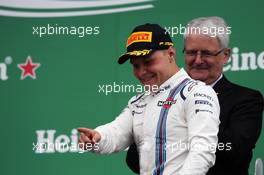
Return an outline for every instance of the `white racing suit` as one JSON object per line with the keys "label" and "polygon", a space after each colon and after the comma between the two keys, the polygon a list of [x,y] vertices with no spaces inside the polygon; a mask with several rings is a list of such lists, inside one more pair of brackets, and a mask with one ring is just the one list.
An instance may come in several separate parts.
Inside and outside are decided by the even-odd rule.
{"label": "white racing suit", "polygon": [[140,175],[204,175],[215,162],[215,149],[217,145],[217,137],[219,122],[219,112],[220,112],[218,100],[216,94],[212,88],[199,81],[192,80],[185,71],[182,69],[161,85],[158,92],[138,95],[130,99],[128,105],[116,119],[110,123],[96,128],[101,135],[98,153],[111,153],[126,149],[131,143],[135,142],[138,148],[140,159]]}

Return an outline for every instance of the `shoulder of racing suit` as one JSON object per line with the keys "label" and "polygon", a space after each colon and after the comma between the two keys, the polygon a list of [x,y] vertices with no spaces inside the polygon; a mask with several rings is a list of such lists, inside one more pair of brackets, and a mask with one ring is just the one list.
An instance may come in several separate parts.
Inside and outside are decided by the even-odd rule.
{"label": "shoulder of racing suit", "polygon": [[185,101],[191,93],[194,93],[198,87],[206,87],[207,85],[205,83],[198,80],[195,80],[191,79],[185,84],[187,85],[184,85],[180,91],[180,97]]}

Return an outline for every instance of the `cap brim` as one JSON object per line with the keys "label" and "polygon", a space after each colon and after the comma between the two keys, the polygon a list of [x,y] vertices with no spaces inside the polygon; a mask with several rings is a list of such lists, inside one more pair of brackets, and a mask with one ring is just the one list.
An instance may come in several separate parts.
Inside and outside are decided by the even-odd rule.
{"label": "cap brim", "polygon": [[139,56],[135,55],[131,55],[127,53],[120,56],[118,60],[118,63],[121,64],[125,63],[125,62],[131,58],[141,58],[139,57],[145,58],[145,57],[150,55],[156,50],[151,50],[148,54],[142,55],[137,55]]}
{"label": "cap brim", "polygon": [[119,57],[118,62],[120,64],[122,64],[126,62],[130,57],[130,55],[128,54],[123,54],[123,55]]}

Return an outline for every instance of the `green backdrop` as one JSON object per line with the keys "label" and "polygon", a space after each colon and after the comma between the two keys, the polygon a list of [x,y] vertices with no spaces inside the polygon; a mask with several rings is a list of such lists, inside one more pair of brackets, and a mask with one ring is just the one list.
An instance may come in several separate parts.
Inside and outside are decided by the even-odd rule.
{"label": "green backdrop", "polygon": [[[53,153],[37,153],[33,145],[40,141],[42,137],[36,133],[44,133],[44,138],[50,137],[53,142],[67,142],[74,143],[76,136],[74,128],[81,126],[93,128],[114,119],[126,105],[128,99],[136,93],[111,93],[107,95],[99,91],[99,85],[113,84],[113,82],[121,84],[138,84],[137,80],[133,77],[130,65],[126,64],[121,66],[117,64],[117,59],[125,50],[125,45],[127,37],[135,26],[144,23],[158,23],[165,27],[174,27],[185,24],[191,19],[203,16],[222,16],[232,28],[230,47],[234,50],[227,68],[225,75],[233,82],[256,89],[264,93],[263,71],[264,67],[264,50],[263,45],[264,37],[263,10],[264,2],[256,0],[234,1],[175,1],[171,0],[163,1],[159,0],[153,1],[146,0],[122,1],[113,0],[99,1],[50,1],[46,0],[27,3],[22,0],[9,1],[3,0],[0,3],[0,96],[1,121],[0,126],[1,146],[0,152],[1,174],[15,175],[22,174],[37,175],[74,174],[94,174],[98,175],[107,174],[133,174],[127,167],[125,163],[126,152],[104,156],[87,153],[78,153],[68,151],[61,153],[55,149]],[[36,79],[28,76],[21,79],[22,70],[18,68],[19,64],[24,64],[30,55],[33,63],[39,63],[41,67],[35,68]],[[256,158],[264,159],[264,130],[257,144],[251,164],[250,175],[254,175],[254,165]],[[60,27],[67,27],[72,30],[70,34],[39,35],[35,30],[43,30],[47,26]],[[177,49],[177,63],[183,68],[183,35],[174,35],[173,40]],[[89,27],[85,36],[81,37],[82,27]]]}

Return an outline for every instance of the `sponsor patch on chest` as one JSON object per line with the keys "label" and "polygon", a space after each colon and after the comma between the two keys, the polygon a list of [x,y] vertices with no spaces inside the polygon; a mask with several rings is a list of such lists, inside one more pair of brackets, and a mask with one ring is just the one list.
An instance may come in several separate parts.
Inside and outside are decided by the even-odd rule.
{"label": "sponsor patch on chest", "polygon": [[175,104],[177,100],[175,100],[170,97],[171,98],[169,98],[164,101],[160,101],[162,100],[158,101],[157,106],[165,108],[170,108],[171,106],[171,105]]}

